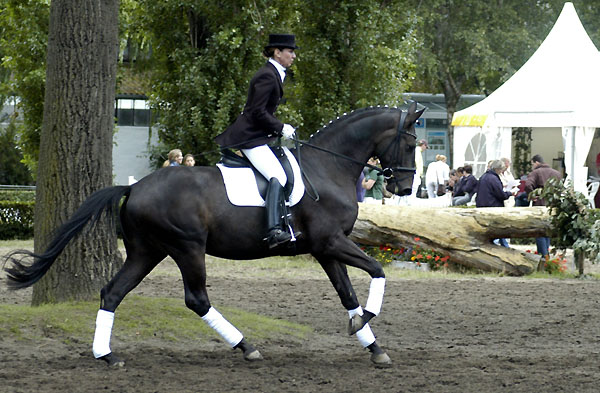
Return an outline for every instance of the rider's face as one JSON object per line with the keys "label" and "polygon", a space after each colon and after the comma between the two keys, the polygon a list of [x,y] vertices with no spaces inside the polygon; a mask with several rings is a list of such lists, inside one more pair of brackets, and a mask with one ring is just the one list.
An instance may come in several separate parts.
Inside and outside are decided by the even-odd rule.
{"label": "rider's face", "polygon": [[285,48],[282,50],[276,48],[274,52],[273,58],[280,64],[285,68],[287,68],[291,66],[296,56],[294,49],[289,48]]}

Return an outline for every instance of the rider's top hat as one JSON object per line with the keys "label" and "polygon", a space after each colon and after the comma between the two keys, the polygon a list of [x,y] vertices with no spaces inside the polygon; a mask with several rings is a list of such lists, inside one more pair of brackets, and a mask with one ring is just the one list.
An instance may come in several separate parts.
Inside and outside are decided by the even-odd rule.
{"label": "rider's top hat", "polygon": [[296,49],[300,48],[295,44],[295,35],[289,34],[269,34],[269,43],[265,47],[265,49],[270,48],[287,48]]}

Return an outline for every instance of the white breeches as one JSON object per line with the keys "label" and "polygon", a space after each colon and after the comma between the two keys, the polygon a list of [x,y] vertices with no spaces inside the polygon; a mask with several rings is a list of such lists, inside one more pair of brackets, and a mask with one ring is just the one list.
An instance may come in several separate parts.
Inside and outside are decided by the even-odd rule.
{"label": "white breeches", "polygon": [[261,145],[250,149],[241,149],[244,154],[261,174],[268,180],[274,177],[277,178],[282,186],[286,186],[287,178],[283,169],[276,156],[267,145]]}

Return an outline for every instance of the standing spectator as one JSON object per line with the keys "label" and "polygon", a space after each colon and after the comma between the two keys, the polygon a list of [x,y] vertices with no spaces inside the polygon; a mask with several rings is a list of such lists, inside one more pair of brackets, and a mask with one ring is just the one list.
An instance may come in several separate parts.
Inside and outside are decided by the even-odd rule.
{"label": "standing spectator", "polygon": [[179,149],[172,149],[168,154],[168,159],[163,163],[163,167],[172,166],[180,166],[183,160],[183,155],[181,150]]}
{"label": "standing spectator", "polygon": [[[525,185],[525,192],[529,194],[532,191],[539,188],[543,188],[547,181],[551,178],[560,179],[561,176],[559,172],[550,167],[546,164],[541,156],[536,154],[531,159],[533,169],[527,177]],[[536,238],[536,243],[538,254],[542,256],[544,261],[549,257],[550,238],[546,237]],[[533,200],[533,206],[545,206],[545,200],[538,198]],[[543,270],[544,264],[540,263],[538,266],[538,270]]]}
{"label": "standing spectator", "polygon": [[364,202],[365,192],[366,191],[363,187],[363,182],[365,178],[364,172],[362,170],[357,181],[356,187],[357,195],[357,201],[359,202]]}
{"label": "standing spectator", "polygon": [[423,156],[423,152],[428,149],[428,142],[424,139],[422,139],[417,142],[417,147],[415,151],[415,166],[416,170],[413,181],[411,197],[419,197],[419,192],[423,177],[424,173]]}
{"label": "standing spectator", "polygon": [[478,185],[478,181],[472,173],[473,171],[472,166],[467,164],[463,168],[464,174],[455,190],[453,200],[452,202],[453,206],[465,205],[470,202],[473,196],[477,191]]}
{"label": "standing spectator", "polygon": [[439,186],[445,187],[449,179],[449,167],[446,163],[446,156],[438,154],[436,157],[436,161],[429,164],[426,173],[426,183],[428,198],[436,198]]}
{"label": "standing spectator", "polygon": [[[384,180],[383,175],[374,169],[370,169],[365,176],[362,185],[365,190],[364,202],[374,204],[383,204],[383,190]],[[373,157],[368,160],[368,164],[373,165],[378,165],[378,159]]]}
{"label": "standing spectator", "polygon": [[[493,160],[489,166],[490,168],[483,174],[479,180],[476,199],[476,207],[504,207],[504,201],[512,195],[511,192],[503,191],[502,183],[500,179],[500,175],[505,169],[504,163],[500,160]],[[508,243],[506,239],[498,239],[501,246],[508,247]]]}

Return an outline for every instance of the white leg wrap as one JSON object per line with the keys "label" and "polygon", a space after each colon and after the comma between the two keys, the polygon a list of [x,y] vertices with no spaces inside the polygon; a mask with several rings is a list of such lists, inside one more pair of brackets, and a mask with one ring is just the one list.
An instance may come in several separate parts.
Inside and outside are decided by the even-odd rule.
{"label": "white leg wrap", "polygon": [[[376,339],[368,323],[363,328],[356,333],[356,336],[359,342],[363,347],[367,347],[376,341]],[[349,316],[351,318],[356,314],[363,315],[363,311],[360,306],[353,310],[348,310]]]}
{"label": "white leg wrap", "polygon": [[369,294],[365,308],[368,311],[376,315],[378,315],[381,310],[385,288],[385,278],[372,278],[370,285]]}
{"label": "white leg wrap", "polygon": [[211,307],[207,313],[201,318],[222,337],[231,347],[235,347],[236,345],[240,343],[243,338],[242,333],[223,317],[215,308]]}
{"label": "white leg wrap", "polygon": [[95,358],[99,358],[108,354],[111,353],[110,346],[110,341],[113,323],[114,321],[114,314],[115,313],[100,309],[98,312],[96,322],[96,326],[93,344],[93,353]]}

